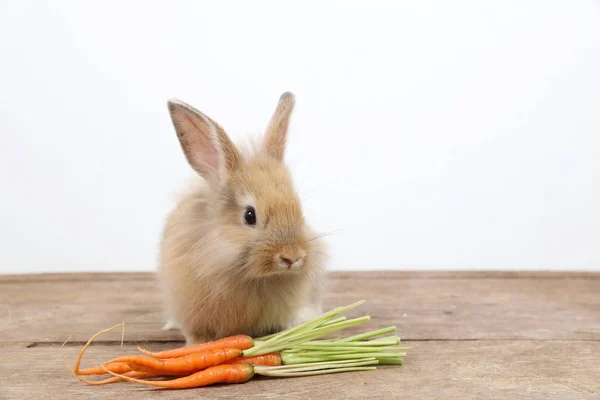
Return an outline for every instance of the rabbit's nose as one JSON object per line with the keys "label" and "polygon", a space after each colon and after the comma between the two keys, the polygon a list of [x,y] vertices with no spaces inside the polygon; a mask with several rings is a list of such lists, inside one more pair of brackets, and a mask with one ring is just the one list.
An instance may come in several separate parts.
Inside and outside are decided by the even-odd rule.
{"label": "rabbit's nose", "polygon": [[284,249],[277,257],[280,264],[285,267],[289,269],[300,264],[302,260],[306,255],[306,253],[304,250],[296,248],[297,249]]}
{"label": "rabbit's nose", "polygon": [[294,260],[291,259],[287,257],[279,255],[279,259],[282,261],[286,264],[287,264],[288,268],[297,260],[299,259],[297,258]]}

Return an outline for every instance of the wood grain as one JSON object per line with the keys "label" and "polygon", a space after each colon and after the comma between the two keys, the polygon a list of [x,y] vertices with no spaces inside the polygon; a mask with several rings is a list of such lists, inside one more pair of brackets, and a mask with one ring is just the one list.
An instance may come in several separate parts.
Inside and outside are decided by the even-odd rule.
{"label": "wood grain", "polygon": [[[108,398],[147,399],[157,398],[166,399],[280,399],[451,399],[592,399],[600,394],[600,375],[598,367],[600,343],[591,341],[487,341],[431,341],[410,343],[412,348],[404,366],[382,367],[372,371],[325,376],[282,379],[260,378],[241,385],[226,385],[182,391],[164,391],[128,383],[99,387],[88,386],[75,379],[66,368],[61,358],[59,345],[41,345],[29,348],[13,343],[0,346],[3,356],[0,365],[0,398],[13,399],[104,399]],[[100,344],[91,346],[86,356],[85,366],[92,360],[101,361],[117,355],[135,353],[135,346],[129,345],[122,349],[115,345]],[[80,347],[71,345],[65,352],[72,363]],[[114,333],[111,339],[117,339],[120,333]]]}
{"label": "wood grain", "polygon": [[600,399],[600,274],[588,273],[444,272],[337,272],[331,274],[326,304],[328,308],[366,298],[368,302],[348,315],[370,314],[373,320],[355,330],[363,330],[395,324],[405,343],[412,347],[403,367],[381,367],[376,371],[290,379],[259,378],[242,385],[225,385],[186,391],[164,391],[128,384],[92,388],[78,381],[68,372],[61,358],[60,345],[71,333],[74,339],[65,348],[71,363],[82,344],[96,331],[122,321],[127,322],[126,343],[123,349],[119,348],[120,332],[111,332],[89,348],[86,360],[102,361],[120,354],[133,353],[138,342],[154,350],[176,347],[181,339],[180,333],[160,331],[162,321],[159,301],[151,274],[65,274],[0,276],[0,399],[93,399],[116,398],[141,399],[227,399],[231,398],[292,399],[507,399]]}
{"label": "wood grain", "polygon": [[[358,299],[367,299],[367,304],[353,311],[349,315],[370,314],[373,319],[368,326],[373,328],[397,324],[399,333],[406,340],[536,339],[553,340],[600,340],[600,274],[570,273],[562,275],[557,273],[528,273],[519,278],[519,273],[443,273],[382,271],[374,272],[331,273],[326,304],[327,308],[350,303]],[[183,339],[178,331],[165,332],[160,329],[163,323],[158,295],[151,274],[69,274],[10,276],[0,277],[0,342],[36,342],[59,343],[73,333],[81,341],[101,328],[123,321],[127,322],[127,338],[131,341],[178,341]]]}

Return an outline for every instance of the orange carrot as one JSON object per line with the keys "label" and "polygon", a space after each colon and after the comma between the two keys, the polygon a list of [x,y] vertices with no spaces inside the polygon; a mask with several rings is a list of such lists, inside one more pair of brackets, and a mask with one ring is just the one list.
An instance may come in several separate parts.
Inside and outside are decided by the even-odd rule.
{"label": "orange carrot", "polygon": [[274,352],[252,357],[239,357],[232,360],[227,363],[232,364],[239,363],[255,365],[270,366],[278,366],[282,365],[282,361],[281,356],[279,352]]}
{"label": "orange carrot", "polygon": [[119,374],[106,370],[109,373],[124,380],[163,388],[176,389],[182,389],[206,386],[217,383],[244,383],[251,379],[254,375],[254,369],[251,365],[245,364],[224,364],[210,367],[202,371],[197,372],[191,375],[171,380],[163,381],[155,381],[143,380]]}
{"label": "orange carrot", "polygon": [[[161,374],[166,375],[168,371],[161,371],[145,366],[148,364],[142,364],[134,362],[112,362],[110,363],[105,363],[103,367],[98,366],[79,370],[79,375],[101,375],[110,374],[105,370],[108,370],[120,374],[127,374],[129,372],[143,372],[147,374],[153,374],[157,375]],[[241,363],[245,364],[269,366],[278,366],[282,365],[280,353],[274,352],[258,356],[250,357],[238,357],[226,362],[229,364]],[[171,371],[170,375],[182,375],[182,373],[177,373]]]}
{"label": "orange carrot", "polygon": [[[136,378],[145,378],[154,376],[156,375],[150,372],[134,371],[130,371],[123,374],[123,376],[127,377]],[[122,377],[114,376],[113,377],[105,379],[98,381],[86,381],[90,385],[100,385],[109,384],[121,381]],[[106,372],[106,370],[103,370],[102,374],[110,374],[110,372]],[[101,369],[103,368],[97,367]]]}
{"label": "orange carrot", "polygon": [[[72,371],[76,378],[83,382],[91,385],[95,385],[94,381],[90,381],[84,378],[80,374],[80,370],[79,368],[84,354],[87,349],[91,344],[95,338],[120,326],[124,327],[124,323],[113,325],[113,327],[100,331],[93,335],[83,347],[80,352],[77,358],[76,362]],[[62,347],[67,343],[68,339],[66,340]],[[64,363],[67,363],[66,358]]]}
{"label": "orange carrot", "polygon": [[[122,374],[126,374],[129,372],[143,372],[147,375],[160,375],[161,371],[154,370],[154,369],[137,364],[131,363],[132,367],[128,363],[122,362],[118,362],[114,363],[105,363],[104,368],[99,366],[84,369],[79,371],[79,375],[89,376],[90,375],[101,375],[110,374],[105,370],[107,369],[113,372]],[[182,375],[180,374],[174,373],[171,375]],[[135,378],[138,374],[133,374]],[[144,374],[139,376],[145,376]]]}
{"label": "orange carrot", "polygon": [[[127,363],[121,362],[115,363],[105,364],[106,368],[113,372],[123,374],[132,371],[132,369]],[[98,366],[94,367],[88,368],[78,370],[79,375],[101,375],[108,374],[105,369]]]}
{"label": "orange carrot", "polygon": [[206,368],[227,362],[242,355],[242,350],[233,348],[207,350],[193,353],[177,358],[160,359],[141,355],[131,356],[122,356],[108,362],[126,362],[134,371],[136,366],[140,370],[160,373],[166,375],[171,375],[173,374],[180,375],[197,372]]}
{"label": "orange carrot", "polygon": [[184,376],[190,373],[188,372],[168,371],[158,370],[139,363],[132,362],[127,364],[133,371],[144,372],[151,374],[157,375],[161,375],[166,376],[166,375],[173,376]]}
{"label": "orange carrot", "polygon": [[[87,372],[96,372],[94,367],[92,368],[81,370],[79,368],[84,354],[87,349],[96,338],[104,333],[108,332],[120,326],[125,326],[121,323],[97,333],[91,337],[81,350],[72,371],[76,378],[90,385],[100,385],[118,382],[121,378],[114,377],[98,381],[91,381],[82,377],[82,371]],[[120,364],[115,368],[108,369],[103,366],[97,366],[96,368],[103,371],[102,374],[109,373],[114,373],[113,369],[130,368],[122,376],[133,378],[142,377],[152,377],[150,376],[160,375],[155,371],[148,369],[145,371],[132,371],[130,367],[125,363]],[[65,362],[70,370],[71,368],[65,358]],[[68,341],[68,339],[63,344],[61,348],[65,346]],[[105,365],[110,366],[110,362]]]}
{"label": "orange carrot", "polygon": [[248,349],[254,346],[254,341],[252,337],[245,335],[236,335],[209,342],[203,343],[192,346],[179,348],[157,352],[152,352],[148,350],[138,347],[139,350],[146,355],[161,359],[181,357],[192,353],[201,351],[225,348],[234,348],[242,350]]}

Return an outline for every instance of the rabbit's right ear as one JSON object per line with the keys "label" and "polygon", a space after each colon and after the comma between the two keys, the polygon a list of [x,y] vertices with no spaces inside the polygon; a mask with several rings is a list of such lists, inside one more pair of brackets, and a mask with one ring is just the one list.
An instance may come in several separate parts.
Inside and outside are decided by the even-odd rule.
{"label": "rabbit's right ear", "polygon": [[284,155],[287,138],[290,117],[294,108],[295,100],[295,96],[290,92],[286,92],[281,95],[275,111],[267,127],[264,138],[264,148],[267,154],[274,159],[280,161],[284,160]]}
{"label": "rabbit's right ear", "polygon": [[168,106],[175,129],[182,148],[189,163],[198,173],[214,184],[219,184],[227,174],[238,168],[240,161],[240,156],[235,146],[221,127],[207,116],[185,103],[178,100],[169,100]]}

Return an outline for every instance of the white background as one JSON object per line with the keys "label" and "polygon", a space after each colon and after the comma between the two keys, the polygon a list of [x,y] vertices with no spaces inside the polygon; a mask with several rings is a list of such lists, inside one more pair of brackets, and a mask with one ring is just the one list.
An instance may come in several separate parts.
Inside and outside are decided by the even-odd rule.
{"label": "white background", "polygon": [[297,97],[288,156],[310,222],[320,232],[334,232],[329,238],[332,269],[600,269],[600,3],[594,1],[398,2],[320,2],[316,7],[307,2],[284,2],[150,1],[53,2],[5,0],[0,3],[0,272],[149,270],[156,268],[157,246],[164,217],[173,205],[173,196],[190,175],[168,117],[165,100],[174,96],[194,105],[221,123],[236,140],[262,132],[281,92],[291,89]]}

